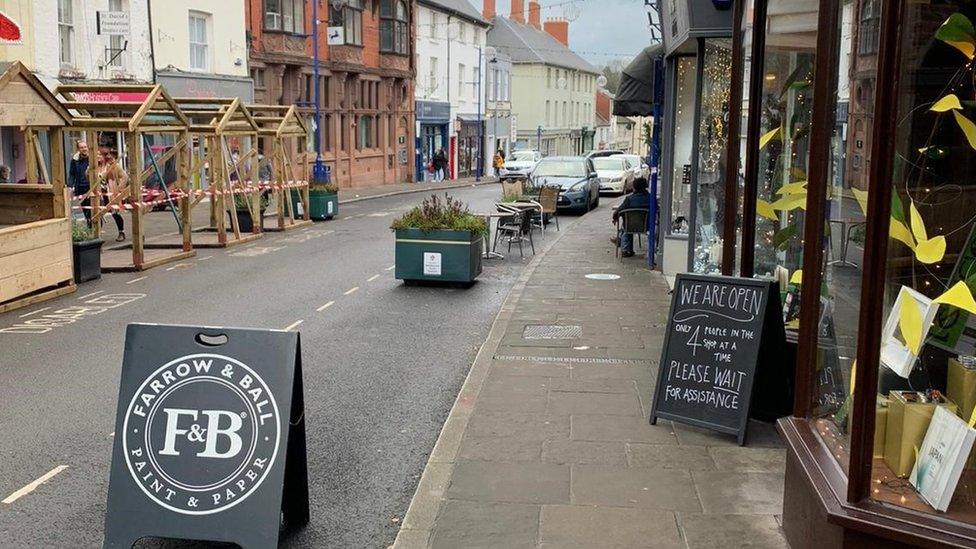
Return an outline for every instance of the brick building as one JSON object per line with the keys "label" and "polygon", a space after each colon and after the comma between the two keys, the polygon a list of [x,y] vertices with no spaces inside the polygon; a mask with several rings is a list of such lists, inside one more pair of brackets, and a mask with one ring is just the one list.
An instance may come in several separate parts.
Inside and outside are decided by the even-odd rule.
{"label": "brick building", "polygon": [[[412,0],[347,0],[343,8],[336,10],[325,0],[246,0],[251,75],[254,81],[256,103],[300,105],[311,123],[314,118],[314,86],[319,85],[321,108],[321,149],[323,158],[332,170],[333,181],[343,188],[395,183],[413,180],[414,146],[414,5]],[[318,2],[320,79],[314,82],[312,58],[312,1]],[[328,26],[343,27],[344,44],[329,46]],[[307,161],[315,160],[314,140],[310,139]]]}

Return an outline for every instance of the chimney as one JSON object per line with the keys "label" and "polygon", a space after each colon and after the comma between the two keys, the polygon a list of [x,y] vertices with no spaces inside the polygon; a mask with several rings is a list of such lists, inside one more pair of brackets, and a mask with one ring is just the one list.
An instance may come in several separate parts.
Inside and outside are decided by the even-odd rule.
{"label": "chimney", "polygon": [[496,14],[496,0],[483,0],[483,15],[484,19],[490,22],[495,18]]}
{"label": "chimney", "polygon": [[524,24],[525,22],[525,11],[524,0],[511,0],[511,8],[510,19],[513,21]]}
{"label": "chimney", "polygon": [[535,0],[529,0],[528,5],[528,21],[530,25],[538,30],[542,31],[542,26],[540,20],[540,4]]}
{"label": "chimney", "polygon": [[[559,42],[568,47],[568,30],[569,22],[562,18],[552,18],[546,20],[544,24],[544,30]],[[517,0],[513,0],[514,3]]]}

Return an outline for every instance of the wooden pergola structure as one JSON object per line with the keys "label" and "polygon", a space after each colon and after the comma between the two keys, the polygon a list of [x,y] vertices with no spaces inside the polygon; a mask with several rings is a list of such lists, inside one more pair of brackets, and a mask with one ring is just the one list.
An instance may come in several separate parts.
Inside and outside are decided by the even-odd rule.
{"label": "wooden pergola structure", "polygon": [[[190,198],[188,205],[191,212],[206,197],[210,197],[210,225],[194,231],[195,247],[225,247],[250,241],[261,237],[261,224],[255,222],[250,232],[241,232],[238,213],[240,206],[246,205],[254,221],[260,220],[260,190],[256,183],[258,170],[258,125],[239,98],[189,98],[179,97],[173,99],[190,122],[188,147],[191,155],[188,184]],[[203,188],[202,182],[207,181],[207,188]]]}
{"label": "wooden pergola structure", "polygon": [[[71,217],[65,185],[65,168],[63,144],[63,127],[71,123],[71,115],[33,74],[28,68],[19,62],[0,65],[0,127],[13,128],[6,142],[0,135],[0,147],[7,152],[22,151],[19,155],[9,154],[14,160],[12,166],[3,165],[4,154],[0,154],[0,274],[0,313],[74,291],[71,233]],[[49,158],[45,158],[43,144],[48,145]]]}
{"label": "wooden pergola structure", "polygon": [[[111,248],[103,252],[102,271],[124,271],[141,270],[193,256],[190,217],[190,196],[187,192],[190,121],[161,85],[72,84],[59,86],[55,91],[64,106],[73,112],[72,125],[85,131],[87,140],[91,145],[98,144],[98,133],[114,133],[124,136],[125,158],[124,169],[128,176],[128,185],[125,190],[109,198],[107,205],[101,204],[96,161],[90,162],[88,172],[94,196],[91,202],[93,225],[98,232],[101,220],[108,211],[131,212],[131,258],[127,257],[129,245]],[[182,238],[180,251],[145,248],[144,214],[164,201],[170,203],[179,214],[178,221]],[[176,160],[176,175],[171,187],[165,180],[159,193],[144,188],[144,182],[153,175],[159,175],[158,167],[171,158]],[[159,157],[154,157],[149,149],[148,134],[171,138],[174,144]],[[150,166],[145,166],[146,154],[149,154]]]}
{"label": "wooden pergola structure", "polygon": [[[269,188],[275,198],[277,226],[265,229],[272,231],[283,231],[310,224],[308,188],[308,163],[295,157],[305,151],[308,137],[308,129],[295,106],[263,105],[253,105],[248,108],[259,128],[258,134],[262,141],[265,156],[262,162],[269,162],[271,167],[271,181],[260,181],[262,188]],[[297,191],[302,207],[301,214],[297,215],[295,209],[296,205],[292,199],[292,191]],[[269,142],[271,150],[270,159],[267,154]],[[295,169],[296,165],[300,167],[297,174]]]}

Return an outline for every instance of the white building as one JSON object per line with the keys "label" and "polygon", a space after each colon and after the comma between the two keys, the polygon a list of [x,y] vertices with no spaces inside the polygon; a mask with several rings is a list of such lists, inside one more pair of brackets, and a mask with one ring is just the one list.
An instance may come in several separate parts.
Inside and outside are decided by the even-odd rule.
{"label": "white building", "polygon": [[[416,14],[416,45],[417,67],[415,91],[417,118],[418,154],[422,160],[420,164],[425,167],[436,149],[442,148],[449,154],[452,177],[474,176],[479,167],[478,158],[482,159],[481,168],[485,174],[489,173],[490,156],[484,145],[486,138],[486,88],[484,76],[490,60],[483,54],[489,24],[467,0],[418,0]],[[418,174],[419,181],[425,174]]]}
{"label": "white building", "polygon": [[197,97],[239,97],[247,103],[254,102],[253,86],[248,69],[248,41],[245,22],[245,2],[220,0],[156,0],[151,3],[152,32],[157,82],[165,86],[172,96]]}

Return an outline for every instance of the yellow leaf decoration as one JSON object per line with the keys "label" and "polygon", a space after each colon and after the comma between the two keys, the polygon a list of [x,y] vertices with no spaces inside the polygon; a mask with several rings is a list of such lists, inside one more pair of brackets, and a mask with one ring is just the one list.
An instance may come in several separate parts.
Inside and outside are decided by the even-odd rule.
{"label": "yellow leaf decoration", "polygon": [[916,240],[920,242],[928,239],[927,233],[922,219],[920,214],[915,206],[913,201],[910,201],[910,219],[912,232]]}
{"label": "yellow leaf decoration", "polygon": [[960,128],[966,136],[968,142],[973,149],[976,149],[976,125],[968,118],[954,109],[953,114],[955,119]]}
{"label": "yellow leaf decoration", "polygon": [[769,142],[775,138],[781,133],[782,127],[778,127],[768,132],[760,137],[759,144],[759,149],[761,150],[767,146]]}
{"label": "yellow leaf decoration", "polygon": [[939,112],[945,112],[951,110],[962,110],[962,106],[958,97],[954,94],[950,94],[937,101],[930,109],[930,111]]}
{"label": "yellow leaf decoration", "polygon": [[918,304],[912,296],[903,290],[903,298],[900,300],[901,304],[899,312],[899,326],[902,337],[906,346],[913,355],[918,355],[921,347],[922,337],[922,315]]}
{"label": "yellow leaf decoration", "polygon": [[772,203],[771,207],[775,210],[789,211],[799,208],[806,210],[806,200],[807,198],[805,193],[801,194],[791,194],[784,196]]}
{"label": "yellow leaf decoration", "polygon": [[917,242],[915,249],[916,258],[921,262],[927,264],[932,264],[940,262],[944,257],[946,249],[946,240],[944,236],[938,236],[931,239],[921,240]]}
{"label": "yellow leaf decoration", "polygon": [[807,192],[806,188],[807,182],[805,181],[800,181],[791,183],[781,186],[775,193],[781,195],[792,194],[798,194]]}
{"label": "yellow leaf decoration", "polygon": [[777,215],[770,202],[757,198],[757,213],[761,216],[770,220],[775,221],[779,220]]}
{"label": "yellow leaf decoration", "polygon": [[791,329],[799,329],[799,319],[793,319],[795,320],[788,321],[785,325],[786,328]]}
{"label": "yellow leaf decoration", "polygon": [[976,315],[976,302],[967,284],[963,281],[959,281],[952,287],[940,296],[933,300],[933,303],[950,305],[967,311]]}
{"label": "yellow leaf decoration", "polygon": [[791,284],[800,285],[802,282],[802,270],[797,270],[791,275],[790,282]]}
{"label": "yellow leaf decoration", "polygon": [[868,195],[867,191],[865,191],[855,188],[850,188],[861,209],[863,214],[866,216],[867,214],[867,203]]}
{"label": "yellow leaf decoration", "polygon": [[857,363],[855,359],[852,364],[851,372],[850,377],[850,385],[849,392],[851,397],[853,397],[855,386],[856,377]]}
{"label": "yellow leaf decoration", "polygon": [[976,407],[974,407],[973,411],[970,418],[968,422],[968,427],[973,428],[975,424],[976,426]]}
{"label": "yellow leaf decoration", "polygon": [[976,55],[976,47],[972,42],[954,41],[945,41],[950,45],[954,47],[960,51],[965,55],[972,61]]}
{"label": "yellow leaf decoration", "polygon": [[910,249],[915,250],[915,243],[911,233],[907,226],[903,222],[891,217],[890,222],[889,233],[892,238],[906,244]]}

